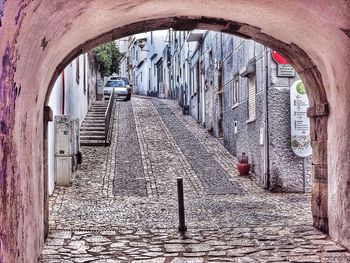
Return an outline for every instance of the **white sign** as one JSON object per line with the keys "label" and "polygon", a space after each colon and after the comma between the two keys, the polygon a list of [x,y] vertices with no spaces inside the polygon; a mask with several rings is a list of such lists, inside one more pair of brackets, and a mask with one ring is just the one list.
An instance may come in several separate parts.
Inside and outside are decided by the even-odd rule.
{"label": "white sign", "polygon": [[291,65],[287,64],[280,64],[278,65],[277,76],[280,77],[294,77],[295,75],[295,71],[293,67]]}
{"label": "white sign", "polygon": [[307,115],[307,108],[309,107],[309,103],[305,87],[302,81],[298,80],[299,81],[294,82],[291,88],[290,93],[291,119],[291,145],[293,152],[297,155],[301,157],[306,157],[312,154],[311,142],[310,137],[310,121]]}

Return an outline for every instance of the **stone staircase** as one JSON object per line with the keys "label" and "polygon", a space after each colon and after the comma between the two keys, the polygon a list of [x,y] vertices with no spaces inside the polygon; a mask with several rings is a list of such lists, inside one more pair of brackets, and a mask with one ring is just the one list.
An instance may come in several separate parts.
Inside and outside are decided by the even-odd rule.
{"label": "stone staircase", "polygon": [[101,146],[105,145],[105,114],[107,107],[108,101],[99,101],[93,103],[81,126],[80,131],[80,146]]}

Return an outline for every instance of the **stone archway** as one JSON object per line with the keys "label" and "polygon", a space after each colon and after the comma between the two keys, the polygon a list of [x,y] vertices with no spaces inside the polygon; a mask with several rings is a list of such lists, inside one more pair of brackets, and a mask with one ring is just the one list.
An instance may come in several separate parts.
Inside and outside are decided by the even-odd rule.
{"label": "stone archway", "polygon": [[255,40],[280,52],[294,65],[308,87],[311,106],[308,113],[312,120],[313,166],[314,175],[312,209],[315,226],[330,233],[333,238],[350,248],[349,225],[348,219],[350,211],[349,197],[350,193],[349,159],[350,136],[346,130],[350,123],[350,90],[346,86],[350,79],[348,61],[350,57],[349,20],[348,15],[350,7],[345,0],[329,6],[328,1],[308,1],[296,0],[287,2],[266,0],[254,4],[239,0],[205,1],[160,1],[156,0],[142,1],[116,1],[106,0],[94,1],[25,0],[15,3],[6,2],[0,5],[0,26],[2,62],[1,70],[1,140],[2,144],[0,184],[1,205],[5,211],[1,213],[0,228],[1,246],[0,259],[6,262],[24,262],[37,256],[43,241],[44,194],[43,128],[43,107],[49,90],[60,71],[75,57],[98,44],[139,32],[172,27],[179,30],[202,28],[230,33]]}

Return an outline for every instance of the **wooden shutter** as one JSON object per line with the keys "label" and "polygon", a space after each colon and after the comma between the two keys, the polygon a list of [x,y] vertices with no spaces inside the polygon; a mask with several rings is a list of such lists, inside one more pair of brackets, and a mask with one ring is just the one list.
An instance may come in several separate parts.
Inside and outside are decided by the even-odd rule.
{"label": "wooden shutter", "polygon": [[255,79],[255,75],[248,78],[248,119],[251,120],[255,120],[256,118],[256,92]]}

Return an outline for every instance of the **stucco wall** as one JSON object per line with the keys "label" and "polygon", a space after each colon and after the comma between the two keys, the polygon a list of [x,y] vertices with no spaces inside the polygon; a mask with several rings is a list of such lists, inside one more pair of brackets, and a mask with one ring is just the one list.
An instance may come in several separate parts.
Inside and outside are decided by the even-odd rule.
{"label": "stucco wall", "polygon": [[[54,135],[55,132],[54,127],[54,123],[53,121],[48,123],[48,192],[51,196],[55,188],[55,162]],[[53,116],[61,114],[63,114],[62,110],[62,94],[62,76],[60,76],[55,83],[50,98],[48,106],[52,109]]]}
{"label": "stucco wall", "polygon": [[[78,56],[79,62],[80,79],[79,84],[76,80],[77,65],[75,60],[64,69],[64,78],[62,73],[55,83],[50,96],[48,104],[52,110],[53,116],[64,114],[79,119],[79,123],[81,123],[86,115],[90,105],[96,98],[96,81],[98,72],[94,63],[93,57],[88,54]],[[55,145],[54,140],[55,134],[54,125],[54,121],[48,123],[48,192],[50,196],[55,188]],[[84,68],[83,63],[86,63],[85,68],[86,72],[84,75]],[[63,77],[64,79],[64,95],[63,92]],[[65,98],[63,102],[63,94]]]}

